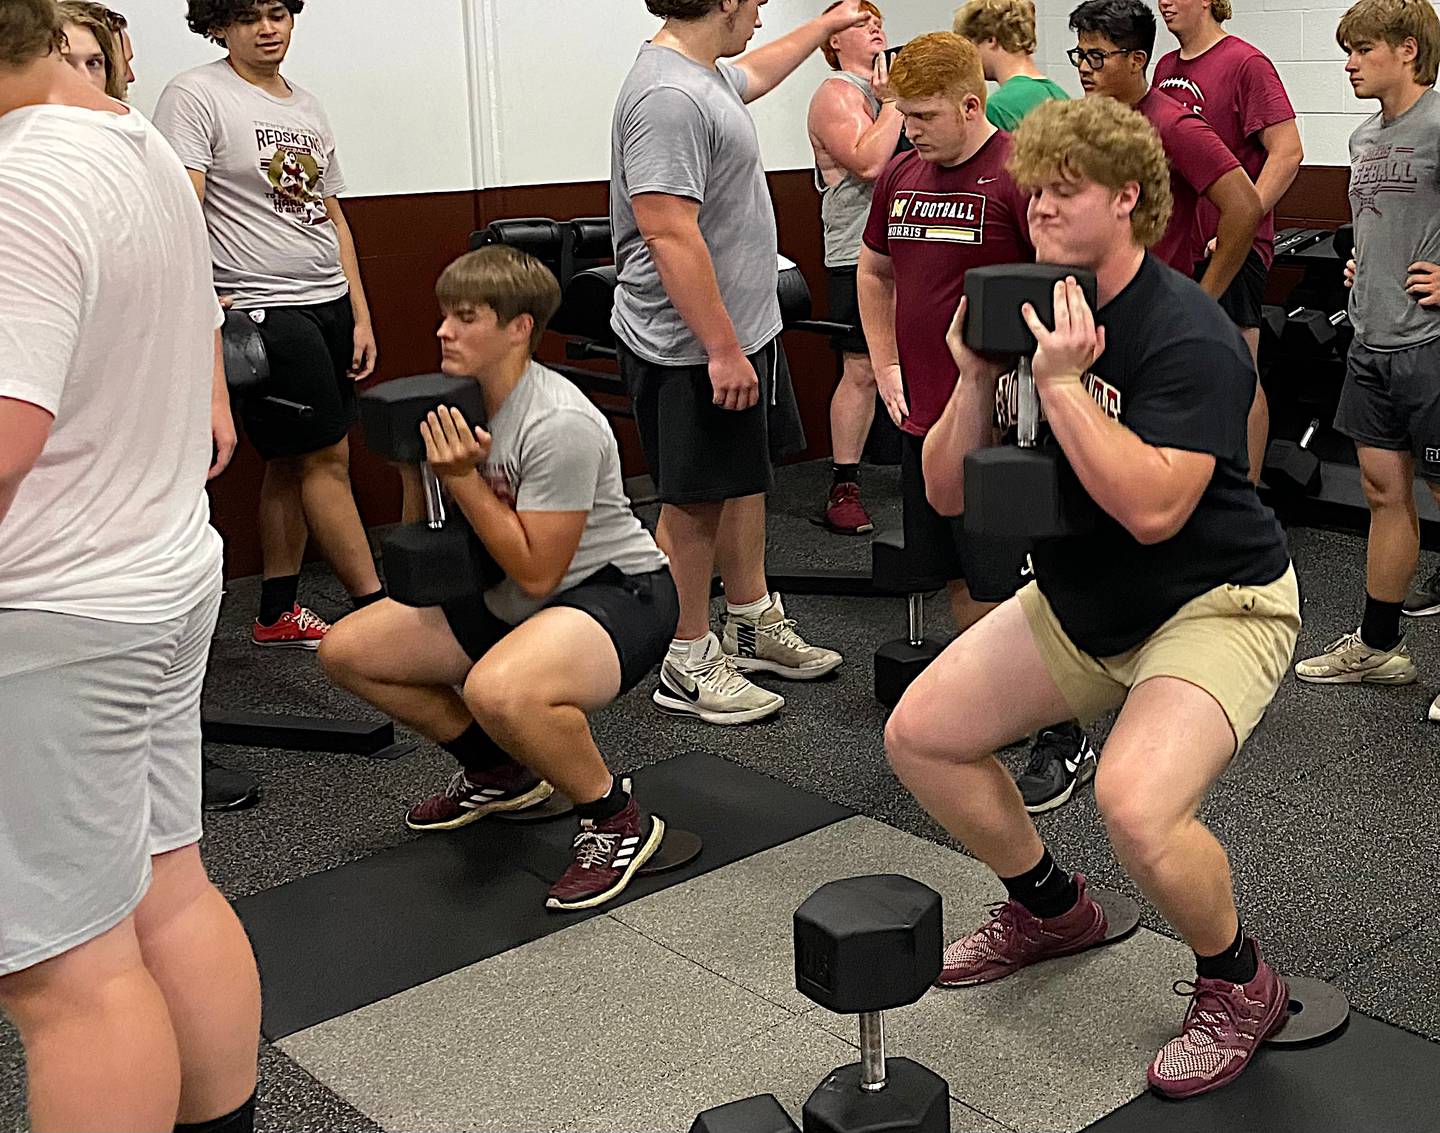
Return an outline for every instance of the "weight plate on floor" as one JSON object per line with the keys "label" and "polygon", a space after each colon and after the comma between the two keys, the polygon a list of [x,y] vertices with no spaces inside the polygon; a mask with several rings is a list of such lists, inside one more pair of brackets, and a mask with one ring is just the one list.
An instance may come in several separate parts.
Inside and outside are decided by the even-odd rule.
{"label": "weight plate on floor", "polygon": [[543,804],[519,811],[496,813],[495,818],[511,823],[520,824],[539,823],[553,820],[572,814],[575,808],[573,802],[568,796],[556,791]]}
{"label": "weight plate on floor", "polygon": [[1101,888],[1089,889],[1090,895],[1106,914],[1107,934],[1103,943],[1108,944],[1116,943],[1126,938],[1135,932],[1139,925],[1141,917],[1140,905],[1132,899],[1117,892]]}
{"label": "weight plate on floor", "polygon": [[1348,1022],[1350,1008],[1346,995],[1332,985],[1315,979],[1300,977],[1286,977],[1290,1001],[1290,1014],[1279,1030],[1266,1040],[1267,1044],[1279,1046],[1293,1046],[1319,1042],[1338,1034]]}
{"label": "weight plate on floor", "polygon": [[699,836],[688,831],[667,827],[662,843],[656,853],[637,871],[642,877],[680,868],[695,860],[701,852],[703,844]]}

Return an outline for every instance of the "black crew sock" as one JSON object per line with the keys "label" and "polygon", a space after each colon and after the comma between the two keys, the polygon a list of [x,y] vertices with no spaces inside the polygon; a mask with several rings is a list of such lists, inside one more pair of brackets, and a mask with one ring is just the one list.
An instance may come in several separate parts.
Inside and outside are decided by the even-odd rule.
{"label": "black crew sock", "polygon": [[383,586],[372,593],[360,596],[350,595],[353,610],[358,611],[387,597],[387,592]]}
{"label": "black crew sock", "polygon": [[1200,978],[1219,980],[1235,984],[1245,984],[1254,979],[1258,969],[1258,959],[1253,941],[1246,936],[1242,924],[1237,931],[1236,938],[1226,950],[1216,956],[1201,956],[1196,953],[1196,971]]}
{"label": "black crew sock", "polygon": [[601,823],[621,812],[629,804],[630,796],[624,789],[621,778],[612,777],[612,784],[608,794],[593,802],[577,804],[574,811],[581,820],[589,820],[597,824]]}
{"label": "black crew sock", "polygon": [[207,1122],[178,1124],[174,1126],[175,1133],[253,1133],[255,1122],[256,1096],[252,1094],[251,1098],[240,1107],[231,1113]]}
{"label": "black crew sock", "polygon": [[1059,868],[1047,848],[1038,864],[1032,869],[1017,877],[1001,879],[1010,897],[1020,903],[1035,917],[1045,919],[1062,915],[1074,907],[1079,898],[1078,886],[1072,874]]}
{"label": "black crew sock", "polygon": [[1384,602],[1374,598],[1367,591],[1363,618],[1360,631],[1361,640],[1373,649],[1390,650],[1397,646],[1402,636],[1399,627],[1403,602]]}
{"label": "black crew sock", "polygon": [[832,487],[847,483],[858,484],[859,463],[850,464],[832,463]]}
{"label": "black crew sock", "polygon": [[466,771],[484,772],[513,761],[511,757],[483,730],[477,722],[473,722],[457,738],[438,745],[454,756]]}
{"label": "black crew sock", "polygon": [[262,579],[260,605],[257,621],[264,626],[274,625],[282,615],[291,611],[297,603],[299,574]]}

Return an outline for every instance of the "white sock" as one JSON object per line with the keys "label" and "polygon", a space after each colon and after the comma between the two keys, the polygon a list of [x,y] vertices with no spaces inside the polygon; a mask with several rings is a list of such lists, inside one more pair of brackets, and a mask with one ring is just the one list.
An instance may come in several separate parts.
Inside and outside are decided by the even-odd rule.
{"label": "white sock", "polygon": [[768,610],[773,604],[773,597],[768,593],[752,603],[737,606],[727,602],[727,613],[733,617],[757,618]]}
{"label": "white sock", "polygon": [[681,665],[696,664],[711,659],[720,647],[718,637],[712,632],[708,632],[702,637],[692,641],[673,639],[669,647],[669,653],[672,660]]}

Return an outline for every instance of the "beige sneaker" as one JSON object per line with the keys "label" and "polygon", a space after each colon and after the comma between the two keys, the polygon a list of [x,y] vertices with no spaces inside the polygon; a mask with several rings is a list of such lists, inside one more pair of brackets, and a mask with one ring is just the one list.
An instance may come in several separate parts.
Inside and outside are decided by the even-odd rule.
{"label": "beige sneaker", "polygon": [[771,716],[784,706],[786,700],[778,694],[755,685],[738,672],[731,658],[722,651],[714,633],[708,635],[704,645],[693,647],[690,661],[669,653],[661,665],[659,683],[652,695],[652,701],[660,710],[670,714],[694,716],[709,724],[730,725],[754,722]]}
{"label": "beige sneaker", "polygon": [[809,680],[831,672],[843,662],[839,652],[810,645],[795,631],[795,621],[786,617],[779,593],[772,593],[770,607],[757,617],[738,617],[727,612],[721,647],[741,672],[769,672],[788,679]]}
{"label": "beige sneaker", "polygon": [[1390,685],[1404,685],[1416,681],[1417,672],[1408,652],[1408,646],[1403,638],[1393,649],[1386,651],[1374,649],[1361,641],[1358,630],[1344,635],[1329,645],[1323,654],[1298,662],[1295,667],[1296,676],[1301,680],[1313,683],[1370,683]]}

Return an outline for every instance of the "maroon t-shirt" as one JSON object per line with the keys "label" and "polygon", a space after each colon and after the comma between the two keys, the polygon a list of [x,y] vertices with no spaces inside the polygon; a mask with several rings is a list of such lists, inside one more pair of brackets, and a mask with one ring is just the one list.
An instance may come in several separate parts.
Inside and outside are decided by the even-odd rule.
{"label": "maroon t-shirt", "polygon": [[1203,258],[1204,246],[1198,235],[1197,207],[1216,180],[1241,164],[1202,117],[1187,110],[1179,102],[1152,89],[1133,107],[1147,118],[1158,133],[1171,167],[1172,213],[1164,234],[1150,250],[1161,260],[1187,276],[1192,276],[1196,262]]}
{"label": "maroon t-shirt", "polygon": [[[1258,48],[1230,34],[1194,59],[1182,60],[1177,50],[1162,56],[1155,69],[1153,86],[1205,118],[1254,182],[1266,161],[1266,152],[1258,136],[1264,129],[1295,118],[1295,113],[1274,65]],[[1274,212],[1265,215],[1258,228],[1254,247],[1268,268],[1273,258]],[[1219,212],[1206,201],[1201,201],[1198,210],[1200,247],[1215,235]]]}
{"label": "maroon t-shirt", "polygon": [[864,242],[869,249],[892,260],[896,297],[896,338],[909,412],[902,430],[923,437],[941,416],[959,375],[944,340],[962,295],[966,270],[976,266],[1034,261],[1027,220],[1028,195],[1020,191],[1004,168],[1011,152],[1011,136],[998,130],[970,159],[954,167],[942,167],[924,160],[912,149],[894,157],[876,182]]}

